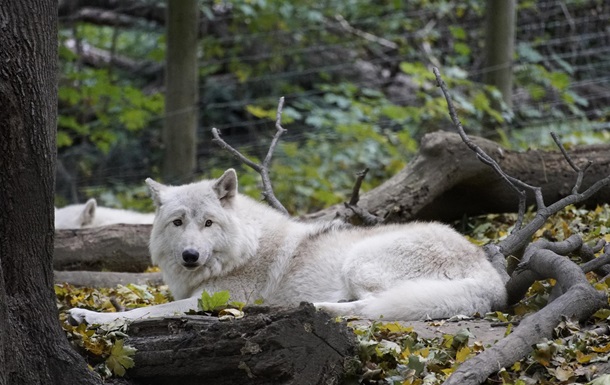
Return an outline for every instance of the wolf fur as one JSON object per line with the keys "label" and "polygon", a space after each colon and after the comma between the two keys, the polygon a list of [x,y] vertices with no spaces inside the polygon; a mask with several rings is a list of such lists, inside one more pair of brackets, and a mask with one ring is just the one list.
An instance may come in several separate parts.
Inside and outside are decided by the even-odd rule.
{"label": "wolf fur", "polygon": [[229,169],[217,180],[206,180],[182,186],[167,186],[147,179],[157,210],[150,241],[151,260],[161,268],[164,279],[177,301],[165,304],[118,313],[97,313],[80,309],[71,309],[71,317],[78,322],[103,323],[119,318],[136,319],[142,317],[170,315],[196,309],[198,297],[203,290],[210,292],[228,290],[233,300],[251,303],[259,299],[270,305],[295,306],[305,300],[334,315],[354,315],[371,319],[411,320],[445,318],[460,314],[484,313],[503,306],[506,300],[504,282],[480,249],[448,226],[438,223],[415,223],[364,228],[351,227],[339,222],[323,223],[305,223],[292,219],[269,207],[237,192],[237,177],[234,169]]}
{"label": "wolf fur", "polygon": [[63,207],[55,210],[55,229],[71,229],[95,227],[121,223],[138,224],[152,224],[154,219],[154,213],[143,213],[127,210],[116,209],[98,206],[95,199],[91,198],[84,204],[76,204]]}

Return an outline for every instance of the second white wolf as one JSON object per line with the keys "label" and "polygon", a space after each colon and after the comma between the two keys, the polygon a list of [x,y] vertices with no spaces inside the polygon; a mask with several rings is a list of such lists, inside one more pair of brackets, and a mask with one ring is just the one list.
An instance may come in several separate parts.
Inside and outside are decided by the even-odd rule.
{"label": "second white wolf", "polygon": [[84,204],[76,204],[67,206],[60,208],[55,208],[55,229],[74,229],[96,227],[122,223],[131,224],[152,224],[154,219],[154,213],[143,213],[132,211],[98,206],[95,199],[91,198]]}
{"label": "second white wolf", "polygon": [[371,319],[411,320],[445,318],[460,314],[484,313],[505,306],[506,292],[503,280],[480,249],[448,226],[437,223],[417,223],[361,228],[350,227],[337,222],[325,223],[305,223],[291,219],[269,207],[237,192],[237,177],[234,169],[228,169],[218,180],[206,180],[182,186],[166,186],[151,180],[147,181],[157,208],[150,241],[150,249],[153,263],[158,264],[173,295],[179,301],[120,313],[99,313],[73,308],[70,315],[78,322],[105,323],[117,318],[136,319],[142,317],[170,315],[196,308],[199,295],[204,290],[211,292],[228,290],[233,300],[251,303],[260,298],[268,305],[296,306],[302,301],[313,302],[317,307],[335,315],[354,315]]}

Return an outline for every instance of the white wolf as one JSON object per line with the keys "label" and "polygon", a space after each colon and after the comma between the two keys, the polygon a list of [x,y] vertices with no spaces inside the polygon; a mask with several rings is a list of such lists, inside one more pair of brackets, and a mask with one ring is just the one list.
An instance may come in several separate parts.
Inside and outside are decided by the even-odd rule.
{"label": "white wolf", "polygon": [[63,207],[55,210],[55,229],[72,229],[94,227],[120,223],[139,224],[152,224],[154,219],[154,213],[143,213],[127,210],[116,209],[98,206],[95,199],[91,198],[84,204],[76,204]]}
{"label": "white wolf", "polygon": [[196,309],[198,297],[203,290],[210,292],[228,290],[234,300],[251,303],[259,298],[269,305],[297,306],[301,301],[308,301],[334,315],[355,315],[373,320],[381,316],[385,319],[409,320],[445,318],[458,314],[484,313],[503,306],[506,300],[504,282],[482,251],[448,226],[437,223],[415,223],[400,225],[387,225],[370,228],[356,228],[338,223],[304,223],[289,218],[269,207],[237,192],[237,177],[234,169],[228,169],[218,180],[206,180],[182,186],[165,186],[150,179],[146,180],[157,207],[150,242],[152,261],[160,266],[164,279],[177,301],[165,304],[118,313],[98,313],[80,309],[70,310],[74,322],[107,323],[117,318],[136,319],[141,317],[164,316]]}

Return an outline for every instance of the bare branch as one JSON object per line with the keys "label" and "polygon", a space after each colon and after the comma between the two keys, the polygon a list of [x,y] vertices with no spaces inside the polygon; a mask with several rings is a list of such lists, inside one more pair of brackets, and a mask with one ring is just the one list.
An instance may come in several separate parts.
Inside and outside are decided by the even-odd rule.
{"label": "bare branch", "polygon": [[[450,116],[460,136],[466,145],[474,151],[482,162],[492,167],[519,195],[519,215],[518,224],[510,235],[498,244],[503,255],[509,255],[522,248],[530,240],[532,235],[540,228],[549,217],[571,204],[575,204],[584,201],[601,189],[610,184],[610,175],[594,184],[582,193],[575,192],[552,204],[547,207],[544,203],[541,189],[527,184],[506,174],[495,161],[489,156],[467,136],[457,115],[446,85],[442,79],[439,70],[435,67],[433,71],[447,102]],[[520,188],[531,190],[535,195],[537,206],[536,217],[525,226],[521,228],[522,219],[524,215],[525,205],[525,193]],[[580,173],[574,189],[579,189],[582,179],[582,174],[588,165]],[[564,151],[562,147],[559,143],[560,148]]]}
{"label": "bare branch", "polygon": [[365,169],[361,171],[356,174],[357,178],[354,186],[352,190],[352,194],[349,203],[349,205],[353,206],[357,205],[357,204],[359,200],[359,192],[361,188],[362,183],[367,174],[369,170],[369,168],[365,168]]}
{"label": "bare branch", "polygon": [[583,169],[579,168],[573,161],[565,149],[563,145],[555,132],[551,132],[551,136],[561,151],[569,165],[577,172],[577,180],[572,190],[572,194],[577,194],[582,182],[585,173],[587,169],[591,166],[592,162],[589,160]]}
{"label": "bare branch", "polygon": [[230,153],[238,160],[247,165],[256,171],[260,173],[261,171],[261,167],[259,164],[255,163],[248,158],[243,155],[237,150],[232,147],[221,138],[218,130],[214,127],[212,129],[212,133],[214,137],[213,141],[219,145],[222,148]]}
{"label": "bare branch", "polygon": [[258,172],[261,177],[263,188],[262,194],[265,201],[271,206],[286,215],[290,214],[276,197],[273,191],[271,180],[269,176],[269,169],[273,153],[282,134],[286,131],[281,125],[281,116],[285,97],[281,97],[279,101],[276,117],[276,125],[277,131],[270,145],[269,150],[262,164],[258,164],[246,157],[237,150],[224,141],[220,136],[219,132],[216,128],[212,128],[212,133],[214,137],[213,141],[233,155],[238,160]]}
{"label": "bare branch", "polygon": [[526,202],[526,193],[521,189],[525,188],[534,192],[538,207],[544,206],[542,195],[539,188],[531,186],[521,181],[506,174],[501,168],[495,160],[486,153],[468,137],[458,117],[450,95],[446,85],[441,76],[438,68],[434,67],[433,71],[437,80],[437,84],[441,89],[445,97],[447,103],[450,116],[454,125],[463,141],[477,156],[483,163],[489,165],[500,177],[504,179],[507,183],[517,194],[519,198],[519,213],[517,222],[514,228],[513,233],[520,229],[525,213]]}
{"label": "bare branch", "polygon": [[335,18],[341,27],[347,31],[370,42],[376,43],[384,47],[391,49],[398,49],[398,45],[391,41],[381,37],[376,36],[368,32],[357,29],[350,25],[342,15],[338,14],[335,17]]}
{"label": "bare branch", "polygon": [[358,218],[362,220],[362,224],[366,226],[374,226],[382,222],[382,219],[355,205],[352,205],[348,203],[344,203],[345,207],[353,212]]}
{"label": "bare branch", "polygon": [[282,127],[281,122],[281,118],[283,109],[284,101],[283,95],[279,100],[276,116],[276,122],[275,126],[277,130],[273,138],[271,143],[267,154],[263,162],[262,167],[265,168],[269,168],[271,161],[273,153],[281,136],[287,130]]}

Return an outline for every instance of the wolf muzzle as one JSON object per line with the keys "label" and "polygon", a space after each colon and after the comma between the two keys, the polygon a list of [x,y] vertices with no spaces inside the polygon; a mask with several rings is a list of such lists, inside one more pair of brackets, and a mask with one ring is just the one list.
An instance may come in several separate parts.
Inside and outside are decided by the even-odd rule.
{"label": "wolf muzzle", "polygon": [[198,260],[199,260],[200,255],[198,251],[194,249],[188,248],[189,249],[185,249],[182,253],[183,265],[188,268],[194,268],[199,266]]}

